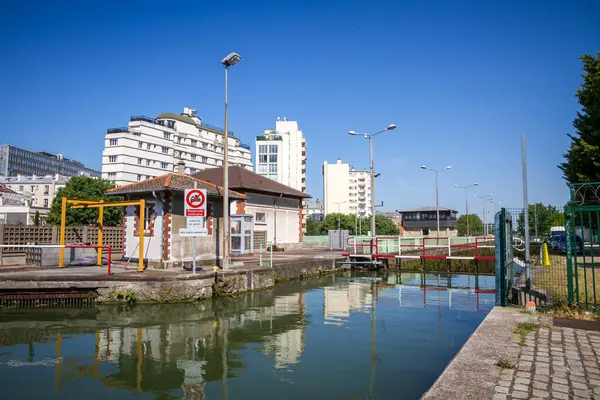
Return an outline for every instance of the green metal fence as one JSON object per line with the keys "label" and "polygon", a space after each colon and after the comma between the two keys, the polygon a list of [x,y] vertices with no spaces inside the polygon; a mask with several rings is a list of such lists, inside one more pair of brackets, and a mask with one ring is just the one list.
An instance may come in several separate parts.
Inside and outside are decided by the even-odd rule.
{"label": "green metal fence", "polygon": [[565,207],[566,225],[566,254],[569,302],[583,307],[587,310],[597,310],[600,294],[600,275],[595,270],[600,263],[600,247],[598,235],[600,224],[600,202],[599,195],[600,183],[571,184],[571,202]]}

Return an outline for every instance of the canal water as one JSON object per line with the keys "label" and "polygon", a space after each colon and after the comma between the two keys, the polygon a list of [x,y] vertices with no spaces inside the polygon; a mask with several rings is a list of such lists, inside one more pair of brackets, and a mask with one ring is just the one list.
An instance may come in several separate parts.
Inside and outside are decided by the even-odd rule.
{"label": "canal water", "polygon": [[121,307],[107,306],[84,309],[51,309],[40,311],[6,310],[0,313],[0,370],[2,399],[262,399],[418,399],[432,384],[494,305],[494,278],[490,276],[346,273],[342,275],[282,284],[272,290],[192,304]]}

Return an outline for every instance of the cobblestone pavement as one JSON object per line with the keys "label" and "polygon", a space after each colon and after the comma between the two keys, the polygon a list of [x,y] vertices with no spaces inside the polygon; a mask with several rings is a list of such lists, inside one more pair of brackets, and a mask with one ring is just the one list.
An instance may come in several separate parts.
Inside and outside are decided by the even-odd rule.
{"label": "cobblestone pavement", "polygon": [[540,329],[527,335],[524,346],[520,345],[520,336],[515,335],[509,353],[508,362],[516,362],[514,369],[502,369],[499,381],[494,389],[493,400],[524,399],[600,399],[600,332],[563,328],[550,326],[552,321],[545,321]]}

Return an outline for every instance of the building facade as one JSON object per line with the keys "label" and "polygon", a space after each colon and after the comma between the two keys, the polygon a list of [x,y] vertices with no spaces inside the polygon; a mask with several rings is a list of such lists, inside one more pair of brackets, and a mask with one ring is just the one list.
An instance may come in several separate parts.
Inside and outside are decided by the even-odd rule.
{"label": "building facade", "polygon": [[[401,217],[402,230],[404,236],[437,236],[437,211],[436,207],[425,207],[416,209],[400,210],[396,211]],[[440,228],[439,237],[453,237],[459,235],[456,228],[457,216],[458,211],[450,209],[439,207],[440,223]]]}
{"label": "building facade", "polygon": [[0,184],[0,226],[5,224],[20,225],[33,225],[35,222],[35,214],[38,213],[40,217],[39,221],[42,225],[50,209],[46,209],[32,206],[31,193],[18,193],[10,189],[4,185]]}
{"label": "building facade", "polygon": [[[243,213],[237,206],[233,208],[231,215],[245,215],[251,218],[255,237],[262,234],[264,238],[263,242],[274,243],[278,245],[289,244],[296,244],[302,241],[303,200],[309,198],[310,195],[259,175],[251,171],[238,167],[231,166],[229,170],[229,188],[245,196],[245,205]],[[218,168],[199,171],[191,176],[206,182],[221,186],[223,182],[223,168]],[[232,238],[234,237],[237,225],[232,224]],[[236,243],[232,242],[232,250]]]}
{"label": "building facade", "polygon": [[336,164],[330,164],[325,161],[323,165],[324,210],[325,215],[332,213],[338,213],[358,215],[363,217],[371,215],[371,207],[372,197],[371,192],[370,173],[365,170],[357,170],[353,168],[348,164],[343,163],[341,159],[337,159]]}
{"label": "building facade", "polygon": [[0,145],[0,176],[35,175],[41,175],[41,176],[58,174],[68,176],[87,176],[100,177],[100,172],[86,167],[80,162],[66,158],[61,154],[53,154],[45,152],[36,152],[23,149],[10,145]]}
{"label": "building facade", "polygon": [[[185,106],[183,113],[179,114],[165,112],[154,118],[139,116],[132,116],[127,127],[108,129],[105,139],[105,146],[102,158],[102,177],[113,181],[118,185],[124,185],[148,179],[175,171],[178,161],[185,161],[186,173],[192,173],[204,169],[223,166],[223,153],[224,133],[222,129],[206,124],[196,114],[196,110]],[[253,170],[250,146],[242,142],[230,132],[227,139],[228,147],[228,160],[230,164]]]}
{"label": "building facade", "polygon": [[0,183],[7,188],[20,194],[30,196],[29,201],[32,206],[49,210],[58,190],[66,185],[70,177],[57,174],[56,175],[38,176],[28,176],[18,175],[14,177],[0,177]]}
{"label": "building facade", "polygon": [[306,141],[301,130],[299,130],[298,121],[290,121],[285,118],[277,118],[275,130],[269,129],[265,130],[263,135],[256,137],[256,172],[261,175],[302,192],[306,192],[306,166],[307,162],[306,151]]}

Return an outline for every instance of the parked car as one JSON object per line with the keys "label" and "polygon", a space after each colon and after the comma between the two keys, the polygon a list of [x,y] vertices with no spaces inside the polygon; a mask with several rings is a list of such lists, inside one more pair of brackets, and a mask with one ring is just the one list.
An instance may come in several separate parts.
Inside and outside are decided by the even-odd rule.
{"label": "parked car", "polygon": [[563,231],[562,235],[561,233],[555,233],[549,238],[548,242],[550,249],[550,250],[557,251],[559,250],[559,246],[562,241],[566,242],[566,236]]}
{"label": "parked car", "polygon": [[[562,253],[567,253],[567,243],[566,236],[561,236],[558,242],[558,246],[557,250]],[[574,250],[576,254],[582,253],[583,251],[583,240],[578,236],[576,236],[576,238],[575,242],[576,242]]]}

